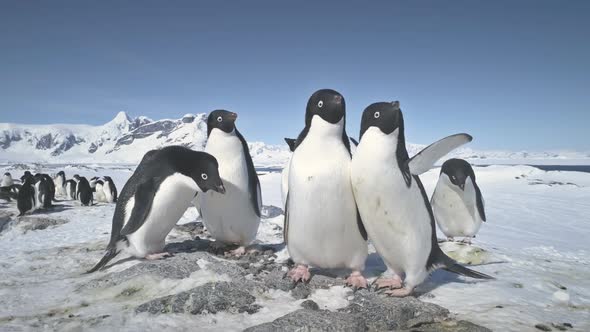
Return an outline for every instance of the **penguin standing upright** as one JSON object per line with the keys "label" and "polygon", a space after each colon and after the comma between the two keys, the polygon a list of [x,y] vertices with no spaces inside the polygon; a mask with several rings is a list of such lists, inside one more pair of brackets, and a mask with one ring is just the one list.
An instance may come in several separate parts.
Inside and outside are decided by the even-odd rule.
{"label": "penguin standing upright", "polygon": [[101,180],[97,180],[95,183],[95,200],[98,202],[108,202],[108,201],[104,192],[104,182]]}
{"label": "penguin standing upright", "polygon": [[14,182],[12,178],[11,173],[7,172],[5,173],[4,174],[2,179],[0,182],[0,187],[4,188],[9,187],[11,187],[14,183]]}
{"label": "penguin standing upright", "polygon": [[42,176],[47,184],[47,188],[49,197],[49,201],[50,205],[55,199],[56,188],[53,179],[47,174],[42,174]]}
{"label": "penguin standing upright", "polygon": [[66,180],[65,186],[66,196],[69,200],[76,200],[77,198],[77,181],[73,179],[68,179],[70,180]]}
{"label": "penguin standing upright", "polygon": [[[396,278],[378,280],[377,285],[396,289],[387,291],[390,295],[402,297],[411,294],[414,288],[425,280],[434,269],[443,268],[452,272],[475,278],[491,279],[490,276],[463,267],[444,254],[438,245],[434,218],[431,207],[422,184],[418,175],[430,169],[437,160],[455,148],[472,140],[471,136],[464,134],[450,136],[429,146],[410,159],[406,149],[403,117],[398,102],[389,103],[385,102],[370,105],[363,112],[361,124],[360,141],[351,164],[351,177],[356,201],[370,239],[388,267],[396,273]],[[401,276],[406,276],[402,284]]]}
{"label": "penguin standing upright", "polygon": [[486,221],[483,197],[475,179],[475,174],[472,167],[467,161],[460,159],[451,159],[443,163],[438,182],[432,197],[431,202],[436,222],[443,233],[452,241],[454,237],[465,237],[464,242],[471,243],[472,238],[476,235],[482,223]]}
{"label": "penguin standing upright", "polygon": [[35,196],[34,181],[34,177],[27,177],[22,185],[21,189],[19,191],[17,198],[17,207],[20,213],[18,216],[22,216],[26,213],[35,209],[36,201]]}
{"label": "penguin standing upright", "polygon": [[74,177],[77,181],[76,194],[78,198],[83,206],[89,206],[93,204],[93,194],[88,180],[84,177],[82,177],[78,175],[74,175]]}
{"label": "penguin standing upright", "polygon": [[170,146],[161,149],[149,151],[143,158],[133,174],[122,189],[121,196],[117,202],[113,218],[111,236],[105,255],[88,273],[101,269],[122,250],[137,258],[157,259],[170,255],[163,252],[165,244],[165,238],[190,205],[195,195],[200,192],[205,193],[210,190],[222,193],[226,192],[219,175],[217,160],[208,153],[195,151],[181,146]]}
{"label": "penguin standing upright", "polygon": [[290,165],[285,219],[284,236],[290,256],[297,266],[288,273],[294,281],[310,279],[309,265],[321,268],[349,268],[353,271],[346,283],[355,287],[366,287],[367,283],[361,272],[364,268],[368,252],[366,233],[359,217],[353,195],[350,179],[350,142],[345,130],[345,101],[342,95],[334,90],[324,89],[316,92],[309,98],[306,109],[305,127],[297,139],[297,145],[291,159]]}
{"label": "penguin standing upright", "polygon": [[66,198],[67,197],[66,186],[66,181],[65,172],[63,171],[59,171],[56,175],[55,179],[54,179],[56,190],[56,195]]}
{"label": "penguin standing upright", "polygon": [[37,173],[34,177],[35,181],[36,192],[37,202],[37,207],[50,208],[52,205],[52,198],[51,183],[47,179],[46,174]]}
{"label": "penguin standing upright", "polygon": [[259,180],[250,155],[247,143],[234,124],[238,114],[224,110],[215,110],[209,114],[207,122],[208,140],[204,151],[214,156],[219,163],[219,172],[225,186],[226,191],[224,195],[214,192],[200,195],[200,210],[205,226],[214,239],[224,244],[236,244],[240,246],[232,254],[240,255],[245,252],[245,247],[255,239],[260,221],[262,201]]}
{"label": "penguin standing upright", "polygon": [[2,180],[0,182],[0,198],[6,199],[10,201],[12,196],[13,199],[17,193],[18,193],[17,188],[14,182],[10,173],[6,172],[3,176]]}
{"label": "penguin standing upright", "polygon": [[103,189],[106,199],[108,203],[112,203],[117,202],[117,195],[118,195],[116,186],[115,186],[114,182],[111,177],[107,176],[103,176],[104,181],[103,188]]}
{"label": "penguin standing upright", "polygon": [[91,178],[90,178],[89,182],[90,188],[91,188],[92,192],[96,192],[96,184],[99,179],[99,177],[95,176]]}

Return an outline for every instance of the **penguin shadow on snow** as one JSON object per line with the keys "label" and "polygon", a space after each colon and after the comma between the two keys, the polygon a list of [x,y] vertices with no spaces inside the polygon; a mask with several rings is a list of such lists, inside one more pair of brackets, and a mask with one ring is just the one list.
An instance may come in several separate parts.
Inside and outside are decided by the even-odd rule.
{"label": "penguin shadow on snow", "polygon": [[59,204],[60,205],[53,205],[48,208],[41,208],[36,210],[31,213],[27,213],[26,215],[40,215],[57,213],[65,211],[72,209],[72,206]]}

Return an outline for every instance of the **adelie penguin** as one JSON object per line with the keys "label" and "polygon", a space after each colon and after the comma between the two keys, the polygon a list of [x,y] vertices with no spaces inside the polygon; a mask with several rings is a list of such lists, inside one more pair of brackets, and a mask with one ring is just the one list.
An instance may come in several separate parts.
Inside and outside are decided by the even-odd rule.
{"label": "adelie penguin", "polygon": [[384,102],[372,104],[363,111],[361,123],[360,142],[352,161],[351,176],[356,201],[370,239],[388,267],[396,274],[396,278],[376,280],[378,287],[389,287],[387,294],[400,297],[410,295],[416,286],[422,283],[434,269],[442,268],[455,273],[475,278],[493,279],[489,276],[463,267],[444,254],[438,245],[434,217],[430,203],[418,175],[428,171],[436,161],[457,147],[472,140],[471,136],[464,134],[450,136],[429,146],[410,159],[406,149],[403,117],[398,102]]}
{"label": "adelie penguin", "polygon": [[17,184],[15,184],[10,173],[6,172],[3,176],[1,181],[0,182],[0,198],[9,200],[10,202],[11,198],[17,198],[18,191],[21,186]]}
{"label": "adelie penguin", "polygon": [[215,240],[222,244],[234,244],[240,246],[231,254],[240,255],[245,253],[245,249],[256,237],[260,221],[262,201],[259,180],[246,141],[235,125],[238,114],[224,110],[215,110],[209,114],[207,124],[208,140],[204,151],[214,156],[219,163],[219,173],[225,186],[226,191],[224,195],[213,191],[200,195],[200,212],[207,229]]}
{"label": "adelie penguin", "polygon": [[464,160],[460,159],[451,159],[443,163],[438,182],[432,197],[431,202],[436,222],[443,233],[452,241],[454,237],[465,237],[464,242],[471,243],[472,238],[476,235],[482,223],[486,221],[486,217],[484,207],[484,201],[480,189],[477,184],[474,171],[470,164]]}
{"label": "adelie penguin", "polygon": [[103,188],[104,193],[106,198],[107,203],[113,203],[117,202],[118,196],[117,198],[118,194],[117,189],[111,177],[107,176],[103,176],[104,181]]}
{"label": "adelie penguin", "polygon": [[96,180],[95,185],[95,200],[98,202],[108,202],[104,190],[104,182],[101,180]]}
{"label": "adelie penguin", "polygon": [[75,178],[77,182],[76,191],[76,195],[80,201],[81,205],[86,206],[91,206],[93,203],[93,193],[88,180],[84,177],[78,175],[74,175],[74,180]]}
{"label": "adelie penguin", "polygon": [[350,168],[351,156],[349,139],[345,130],[345,101],[343,96],[334,90],[324,89],[315,92],[308,100],[305,117],[305,126],[297,139],[298,144],[291,158],[289,174],[287,200],[285,211],[284,237],[290,256],[297,266],[287,273],[293,281],[310,280],[309,266],[328,269],[343,268],[352,270],[350,277],[346,280],[347,284],[357,287],[366,287],[367,283],[361,272],[364,268],[368,252],[366,233],[355,204],[350,178]]}
{"label": "adelie penguin", "polygon": [[52,206],[53,195],[55,194],[55,190],[52,179],[46,174],[37,173],[34,177],[37,199],[37,207],[49,208],[53,207]]}
{"label": "adelie penguin", "polygon": [[66,197],[71,200],[76,200],[77,198],[77,181],[73,179],[68,179],[70,180],[66,180],[65,185]]}
{"label": "adelie penguin", "polygon": [[34,210],[36,206],[36,199],[35,195],[36,195],[34,183],[34,179],[31,175],[30,177],[26,177],[18,194],[17,199],[17,207],[20,214],[17,216],[22,216],[26,213]]}
{"label": "adelie penguin", "polygon": [[[122,250],[136,258],[157,259],[170,255],[163,252],[165,244],[165,238],[184,213],[197,193],[205,193],[211,190],[224,194],[225,190],[218,171],[218,161],[208,153],[195,151],[179,146],[171,146],[160,149],[149,151],[143,158],[133,174],[122,189],[120,197],[117,202],[113,218],[111,236],[105,255],[98,264],[87,272],[90,273],[102,268]],[[231,209],[231,205],[226,208]]]}
{"label": "adelie penguin", "polygon": [[63,171],[59,171],[54,179],[56,191],[56,194],[62,197],[67,197],[66,186],[66,181],[65,172]]}

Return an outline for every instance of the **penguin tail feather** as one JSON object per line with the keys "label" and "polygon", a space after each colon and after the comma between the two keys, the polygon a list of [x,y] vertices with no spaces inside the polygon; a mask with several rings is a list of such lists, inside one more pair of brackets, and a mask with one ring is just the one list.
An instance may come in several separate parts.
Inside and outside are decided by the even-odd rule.
{"label": "penguin tail feather", "polygon": [[115,248],[108,248],[105,254],[102,258],[92,269],[88,270],[85,274],[89,274],[103,269],[106,264],[119,254],[120,250],[118,250]]}
{"label": "penguin tail feather", "polygon": [[479,279],[484,279],[491,280],[496,279],[491,276],[468,268],[460,264],[456,261],[444,254],[439,247],[436,261],[440,262],[436,266],[450,272],[472,278]]}
{"label": "penguin tail feather", "polygon": [[452,265],[443,267],[445,270],[461,275],[477,279],[486,279],[490,280],[495,279],[494,277],[465,267],[455,262]]}

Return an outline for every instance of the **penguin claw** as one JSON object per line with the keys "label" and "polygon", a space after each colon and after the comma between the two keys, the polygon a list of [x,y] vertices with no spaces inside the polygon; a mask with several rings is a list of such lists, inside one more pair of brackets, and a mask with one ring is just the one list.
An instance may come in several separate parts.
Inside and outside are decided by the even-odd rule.
{"label": "penguin claw", "polygon": [[226,256],[234,256],[239,257],[245,255],[246,253],[247,252],[245,247],[241,246],[236,249],[232,250],[227,253],[226,252]]}
{"label": "penguin claw", "polygon": [[408,296],[413,293],[413,288],[405,287],[401,288],[399,288],[386,291],[384,293],[390,296],[395,297],[404,297]]}
{"label": "penguin claw", "polygon": [[396,289],[404,287],[402,281],[400,277],[396,275],[392,278],[381,278],[377,279],[374,283],[376,284],[376,289],[387,288],[392,289]]}
{"label": "penguin claw", "polygon": [[149,254],[145,256],[145,259],[150,260],[157,260],[172,256],[170,253],[166,252],[161,252],[163,253],[159,253]]}
{"label": "penguin claw", "polygon": [[296,267],[292,269],[288,272],[287,276],[291,278],[292,281],[296,282],[300,281],[305,282],[309,281],[311,277],[311,275],[307,266],[303,265],[297,265]]}
{"label": "penguin claw", "polygon": [[348,285],[352,287],[354,291],[355,291],[360,288],[368,288],[368,285],[367,281],[361,273],[357,271],[354,271],[346,280],[346,285]]}

